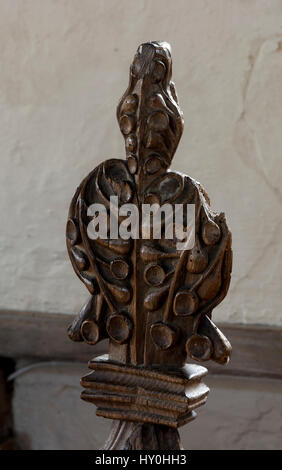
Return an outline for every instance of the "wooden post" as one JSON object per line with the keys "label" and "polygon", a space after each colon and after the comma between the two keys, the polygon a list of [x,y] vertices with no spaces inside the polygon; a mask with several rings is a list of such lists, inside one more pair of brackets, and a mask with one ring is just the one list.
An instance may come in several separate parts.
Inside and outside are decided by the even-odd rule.
{"label": "wooden post", "polygon": [[[91,296],[68,331],[72,340],[95,344],[103,338],[109,338],[109,354],[89,361],[90,374],[82,378],[82,398],[97,406],[97,415],[114,420],[111,434],[104,449],[181,449],[177,428],[189,422],[196,416],[195,409],[205,403],[209,389],[200,381],[207,371],[203,366],[185,363],[187,355],[197,361],[213,360],[222,364],[228,363],[232,346],[211,320],[211,311],[224,299],[229,286],[232,260],[231,235],[227,227],[224,214],[211,211],[209,198],[200,184],[188,176],[168,170],[183,131],[183,119],[174,84],[171,80],[172,63],[169,43],[151,42],[139,46],[130,68],[129,85],[117,108],[117,119],[125,140],[126,160],[112,159],[101,163],[82,181],[71,202],[66,230],[67,248],[75,272],[88,289]],[[172,238],[168,237],[164,220],[160,219],[161,234],[157,239],[152,230],[152,219],[144,225],[142,209],[144,204],[170,207],[174,210],[194,206],[195,239],[191,246],[186,242],[180,248],[176,219],[172,216],[168,225],[174,230]],[[134,227],[135,233],[127,239],[112,230],[115,223],[119,228],[132,227],[132,216],[129,221],[126,204],[131,204],[139,217]],[[105,235],[96,237],[92,218],[97,223],[109,222]],[[190,232],[188,214],[184,221],[186,235]],[[145,226],[148,238],[143,237]],[[105,210],[100,215],[99,206]]]}

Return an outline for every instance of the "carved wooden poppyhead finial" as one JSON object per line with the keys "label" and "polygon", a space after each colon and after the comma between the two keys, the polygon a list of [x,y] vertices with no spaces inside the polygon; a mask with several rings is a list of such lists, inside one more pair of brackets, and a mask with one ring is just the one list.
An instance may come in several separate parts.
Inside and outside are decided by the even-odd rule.
{"label": "carved wooden poppyhead finial", "polygon": [[183,131],[183,118],[182,113],[178,105],[178,101],[174,84],[171,80],[172,68],[170,45],[164,42],[153,42],[143,44],[139,47],[130,68],[129,85],[117,108],[117,117],[121,131],[125,139],[126,156],[131,174],[137,175],[142,179],[150,179],[160,170],[166,170],[170,165]]}
{"label": "carved wooden poppyhead finial", "polygon": [[[193,415],[192,409],[204,403],[208,388],[197,388],[206,368],[184,365],[188,356],[197,361],[213,360],[222,364],[227,363],[231,352],[231,345],[211,320],[212,310],[222,301],[228,291],[232,264],[231,236],[223,214],[211,211],[209,198],[200,184],[191,177],[168,170],[183,130],[183,120],[174,85],[171,80],[172,68],[170,45],[162,42],[151,42],[140,45],[130,67],[129,85],[117,108],[117,116],[120,128],[125,140],[126,160],[112,159],[101,163],[82,181],[71,202],[66,232],[68,252],[75,272],[90,292],[90,298],[69,330],[70,339],[95,344],[102,339],[109,338],[110,348],[109,357],[91,361],[89,367],[95,370],[95,374],[81,379],[86,390],[83,394],[83,399],[98,404],[98,413],[106,417],[163,424],[176,427],[190,420]],[[180,206],[185,209],[192,204],[194,208],[194,242],[193,246],[184,245],[179,249],[176,233],[168,238],[162,218],[160,236],[156,238],[151,231],[149,237],[142,237],[142,220],[138,218],[137,230],[138,236],[122,237],[119,230],[114,237],[110,229],[102,236],[91,236],[91,224],[94,214],[91,209],[94,203],[104,207],[102,220],[115,221],[120,226],[126,223],[126,214],[120,209],[130,202],[138,214],[142,214],[144,204],[157,204],[161,207],[168,206],[174,211]],[[127,379],[151,398],[151,406],[129,388],[121,389]],[[150,388],[153,380],[166,405],[161,409]],[[179,393],[179,403],[174,405],[166,394],[168,389],[172,394]],[[193,383],[194,401],[187,396],[186,383]],[[111,197],[117,200],[116,212],[112,212]],[[176,220],[172,214],[169,225],[175,229]],[[184,229],[188,229],[188,216],[183,218]],[[109,388],[108,384],[112,379],[116,383]]]}

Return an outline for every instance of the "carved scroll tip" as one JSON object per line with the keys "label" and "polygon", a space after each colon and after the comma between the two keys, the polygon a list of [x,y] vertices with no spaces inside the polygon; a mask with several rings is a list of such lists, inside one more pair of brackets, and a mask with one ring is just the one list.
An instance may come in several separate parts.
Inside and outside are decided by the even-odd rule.
{"label": "carved scroll tip", "polygon": [[156,48],[160,48],[167,49],[171,54],[171,46],[168,42],[164,41],[159,41],[160,40],[156,41],[150,41],[140,44],[137,50],[138,52],[142,52],[142,48],[143,48],[146,46],[152,46]]}
{"label": "carved scroll tip", "polygon": [[70,340],[74,341],[75,342],[82,342],[83,340],[82,338],[79,330],[75,329],[73,323],[69,325],[67,329],[67,334]]}

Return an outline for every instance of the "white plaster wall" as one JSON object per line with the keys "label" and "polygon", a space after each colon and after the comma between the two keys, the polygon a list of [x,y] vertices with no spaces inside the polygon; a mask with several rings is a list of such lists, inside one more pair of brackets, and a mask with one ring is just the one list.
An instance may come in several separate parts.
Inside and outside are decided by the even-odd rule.
{"label": "white plaster wall", "polygon": [[104,158],[123,156],[123,140],[116,123],[115,107],[127,85],[129,64],[139,43],[150,40],[165,40],[171,43],[174,62],[174,77],[185,118],[185,131],[172,167],[201,181],[209,194],[214,208],[225,211],[233,233],[234,265],[231,289],[223,304],[216,309],[215,318],[226,321],[256,323],[281,324],[281,233],[282,81],[282,0],[0,0],[0,153],[1,159],[0,194],[0,308],[76,313],[87,296],[87,291],[75,276],[67,257],[64,236],[68,206],[73,193],[82,178]]}

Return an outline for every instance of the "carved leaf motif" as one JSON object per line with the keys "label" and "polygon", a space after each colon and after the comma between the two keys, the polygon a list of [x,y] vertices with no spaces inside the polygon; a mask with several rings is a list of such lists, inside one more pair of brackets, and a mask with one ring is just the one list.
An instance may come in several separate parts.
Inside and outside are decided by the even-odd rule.
{"label": "carved leaf motif", "polygon": [[[210,358],[223,363],[231,352],[228,343],[209,318],[213,309],[225,296],[229,286],[232,260],[231,237],[223,214],[217,214],[211,211],[209,198],[199,183],[187,176],[168,170],[183,130],[183,116],[179,107],[175,87],[171,79],[171,58],[169,46],[165,43],[152,42],[140,46],[131,65],[129,85],[117,108],[117,119],[125,140],[126,160],[110,159],[101,164],[86,177],[77,190],[71,203],[67,225],[67,247],[74,270],[92,295],[68,332],[72,339],[94,344],[106,336],[110,337],[112,359],[135,364],[152,364],[178,366],[183,364],[187,353],[197,360],[206,360]],[[177,237],[168,239],[162,231],[161,239],[121,239],[119,235],[115,239],[108,229],[107,238],[91,239],[86,229],[91,221],[87,209],[96,202],[106,207],[106,219],[110,221],[110,196],[118,197],[118,207],[129,202],[137,207],[141,215],[141,203],[183,204],[185,213],[186,204],[195,204],[195,246],[190,250],[177,250]],[[120,223],[125,218],[115,213],[116,220]],[[175,223],[173,216],[169,222],[173,228]]]}

